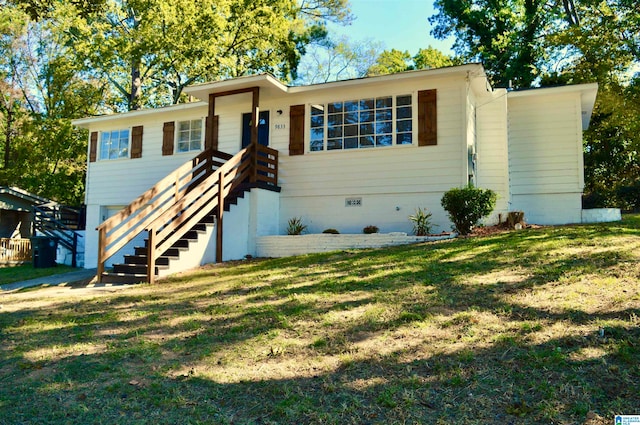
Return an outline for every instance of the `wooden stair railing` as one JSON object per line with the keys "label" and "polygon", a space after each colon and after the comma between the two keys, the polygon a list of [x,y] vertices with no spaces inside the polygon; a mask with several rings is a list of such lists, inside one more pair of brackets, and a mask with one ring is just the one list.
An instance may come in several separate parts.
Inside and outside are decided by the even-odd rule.
{"label": "wooden stair railing", "polygon": [[33,219],[34,229],[46,236],[55,238],[58,242],[72,253],[72,267],[77,267],[78,239],[83,236],[76,231],[83,229],[82,220],[82,214],[80,210],[64,206],[53,202],[42,204],[33,207]]}
{"label": "wooden stair railing", "polygon": [[278,152],[270,148],[252,144],[234,156],[218,151],[208,150],[203,152],[191,161],[184,164],[147,191],[118,213],[101,224],[97,229],[99,233],[99,251],[97,275],[100,281],[105,268],[105,262],[134,238],[143,231],[148,231],[147,277],[151,284],[155,278],[155,260],[203,218],[216,209],[221,214],[226,198],[235,191],[242,190],[243,185],[257,186],[266,185],[275,187],[277,183]]}

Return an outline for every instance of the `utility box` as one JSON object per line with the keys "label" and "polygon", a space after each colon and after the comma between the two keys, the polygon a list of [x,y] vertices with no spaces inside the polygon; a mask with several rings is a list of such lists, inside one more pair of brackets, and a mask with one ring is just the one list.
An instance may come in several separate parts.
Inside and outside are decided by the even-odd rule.
{"label": "utility box", "polygon": [[56,266],[57,246],[57,239],[55,238],[43,236],[31,237],[33,268],[47,268]]}

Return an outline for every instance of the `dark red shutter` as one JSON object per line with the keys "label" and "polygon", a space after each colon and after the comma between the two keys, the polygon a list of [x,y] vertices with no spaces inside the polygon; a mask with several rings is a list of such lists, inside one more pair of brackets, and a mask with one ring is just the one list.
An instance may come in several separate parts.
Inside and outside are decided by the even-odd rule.
{"label": "dark red shutter", "polygon": [[289,156],[298,155],[304,155],[304,132],[305,110],[305,105],[294,105],[290,107],[290,129],[289,152]]}
{"label": "dark red shutter", "polygon": [[130,158],[141,158],[142,154],[143,127],[144,126],[136,126],[132,128],[131,151]]}
{"label": "dark red shutter", "polygon": [[173,155],[174,149],[174,137],[175,122],[165,122],[163,126],[162,156]]}
{"label": "dark red shutter", "polygon": [[428,146],[437,145],[437,93],[435,89],[431,90],[418,91],[418,142],[419,146]]}
{"label": "dark red shutter", "polygon": [[92,162],[96,162],[97,156],[98,133],[99,132],[91,132],[90,137],[90,144],[89,161]]}

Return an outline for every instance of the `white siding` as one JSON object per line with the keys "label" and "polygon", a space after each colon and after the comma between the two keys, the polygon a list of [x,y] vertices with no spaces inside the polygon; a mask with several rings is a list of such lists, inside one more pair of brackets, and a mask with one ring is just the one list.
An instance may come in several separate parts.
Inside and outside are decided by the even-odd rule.
{"label": "white siding", "polygon": [[502,89],[494,91],[490,99],[481,99],[476,107],[477,131],[477,183],[478,187],[490,189],[496,192],[498,196],[496,207],[492,216],[488,221],[497,221],[498,214],[503,214],[509,210],[509,180],[508,157],[507,108],[506,90]]}
{"label": "white siding", "polygon": [[127,205],[138,196],[150,188],[171,171],[198,154],[199,152],[179,153],[169,156],[162,156],[162,138],[164,122],[205,118],[207,111],[205,106],[201,108],[172,112],[160,110],[157,114],[151,114],[135,118],[126,118],[107,122],[100,126],[92,127],[90,131],[104,131],[127,128],[143,125],[143,138],[142,157],[134,159],[100,160],[88,164],[86,194],[86,205]]}
{"label": "white siding", "polygon": [[508,101],[509,127],[509,172],[512,201],[512,210],[523,210],[527,221],[542,224],[557,224],[573,222],[580,222],[580,200],[583,184],[581,113],[580,93],[538,94],[531,92],[510,97]]}
{"label": "white siding", "polygon": [[[433,213],[434,231],[450,230],[450,224],[440,204],[443,192],[451,188],[465,185],[467,181],[466,160],[465,97],[466,91],[464,78],[457,81],[443,80],[437,84],[421,82],[389,84],[365,89],[324,92],[291,101],[291,104],[310,104],[382,96],[412,94],[414,98],[414,145],[378,148],[314,152],[309,152],[308,137],[306,141],[305,155],[288,157],[288,133],[272,139],[274,147],[281,151],[279,177],[282,188],[281,199],[280,232],[285,232],[288,219],[301,216],[312,232],[320,232],[327,228],[335,228],[344,233],[360,233],[365,225],[377,225],[382,232],[411,232],[412,225],[408,218],[419,207],[426,207]],[[417,91],[437,88],[438,146],[417,147]],[[345,207],[345,197],[362,197],[362,207]],[[305,124],[308,135],[308,109]]]}

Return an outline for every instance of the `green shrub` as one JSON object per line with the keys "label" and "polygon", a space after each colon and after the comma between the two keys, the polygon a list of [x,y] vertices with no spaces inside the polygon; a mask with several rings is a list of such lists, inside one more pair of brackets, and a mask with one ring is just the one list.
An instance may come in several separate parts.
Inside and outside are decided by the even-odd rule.
{"label": "green shrub", "polygon": [[484,217],[490,214],[494,209],[497,197],[496,193],[489,189],[476,188],[471,184],[463,188],[452,188],[444,194],[441,200],[441,204],[447,213],[456,230],[463,235],[469,234],[474,226]]}
{"label": "green shrub", "polygon": [[287,234],[290,235],[299,235],[307,229],[307,226],[302,223],[302,218],[298,217],[294,217],[288,220]]}
{"label": "green shrub", "polygon": [[338,234],[340,233],[337,229],[331,228],[330,228],[323,230],[323,232],[321,233],[328,234]]}
{"label": "green shrub", "polygon": [[369,225],[363,228],[363,233],[366,234],[372,234],[377,233],[379,232],[379,228],[377,226],[373,225]]}
{"label": "green shrub", "polygon": [[415,215],[410,215],[409,218],[413,223],[413,231],[416,236],[425,236],[431,233],[432,224],[431,221],[432,213],[428,211],[428,209],[417,208]]}

